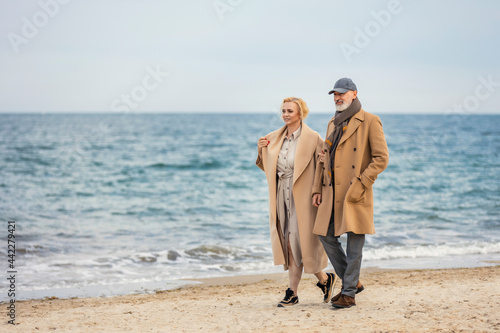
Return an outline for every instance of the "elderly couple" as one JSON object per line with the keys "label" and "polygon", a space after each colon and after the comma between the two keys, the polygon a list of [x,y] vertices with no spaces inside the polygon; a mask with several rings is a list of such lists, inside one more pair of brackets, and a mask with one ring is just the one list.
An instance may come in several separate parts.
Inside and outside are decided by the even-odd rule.
{"label": "elderly couple", "polygon": [[[292,97],[284,99],[281,109],[282,116],[285,126],[259,139],[256,165],[265,172],[269,187],[270,231],[275,266],[284,264],[284,269],[289,271],[289,287],[278,307],[290,306],[298,303],[298,287],[303,271],[314,274],[318,280],[317,286],[322,290],[325,304],[331,301],[334,308],[348,308],[355,305],[355,295],[364,289],[359,279],[365,234],[374,234],[372,185],[388,163],[388,151],[380,118],[363,110],[357,94],[357,87],[350,78],[342,78],[336,82],[329,94],[333,94],[336,111],[335,116],[328,122],[326,140],[304,123],[309,111],[303,99]],[[341,292],[332,297],[332,292],[339,277],[342,282]],[[327,265],[327,255],[331,262],[336,274],[323,272]],[[345,252],[338,238],[343,234],[347,234],[347,244]]]}

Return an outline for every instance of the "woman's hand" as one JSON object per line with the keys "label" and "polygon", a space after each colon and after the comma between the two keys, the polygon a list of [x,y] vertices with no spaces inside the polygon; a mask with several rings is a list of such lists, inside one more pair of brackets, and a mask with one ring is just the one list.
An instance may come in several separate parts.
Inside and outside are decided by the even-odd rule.
{"label": "woman's hand", "polygon": [[269,145],[270,141],[264,137],[261,137],[258,141],[258,148],[259,150]]}
{"label": "woman's hand", "polygon": [[318,152],[318,161],[324,163],[325,155],[325,151],[322,150],[319,154]]}
{"label": "woman's hand", "polygon": [[314,194],[312,199],[312,203],[315,207],[319,207],[320,203],[321,205],[322,198],[321,194],[317,193],[318,194]]}

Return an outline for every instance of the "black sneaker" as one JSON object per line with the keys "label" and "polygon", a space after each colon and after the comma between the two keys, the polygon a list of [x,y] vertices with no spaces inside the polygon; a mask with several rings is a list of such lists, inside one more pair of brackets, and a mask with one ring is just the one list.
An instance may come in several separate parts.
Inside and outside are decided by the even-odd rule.
{"label": "black sneaker", "polygon": [[363,285],[361,285],[358,289],[357,287],[356,294],[357,294],[361,292],[365,289]]}
{"label": "black sneaker", "polygon": [[289,287],[286,291],[286,294],[284,298],[277,306],[280,307],[284,307],[294,305],[298,303],[299,302],[298,297],[299,296],[293,296],[293,289],[292,291]]}
{"label": "black sneaker", "polygon": [[324,303],[328,303],[331,297],[333,290],[338,278],[336,274],[328,273],[327,272],[328,278],[327,283],[323,284],[318,281],[317,286],[322,290],[324,297]]}

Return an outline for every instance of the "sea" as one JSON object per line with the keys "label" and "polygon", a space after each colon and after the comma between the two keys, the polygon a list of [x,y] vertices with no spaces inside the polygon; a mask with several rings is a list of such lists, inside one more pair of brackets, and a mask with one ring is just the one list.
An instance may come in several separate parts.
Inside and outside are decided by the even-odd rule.
{"label": "sea", "polygon": [[[9,277],[14,274],[16,299],[60,298],[150,293],[197,283],[194,279],[284,272],[282,267],[273,265],[270,239],[267,183],[263,172],[255,166],[258,138],[284,125],[278,114],[208,114],[204,113],[164,114],[0,114],[0,233],[1,301],[8,301]],[[401,115],[380,114],[390,154],[389,165],[374,184],[376,234],[367,237],[362,266],[392,269],[425,269],[498,265],[500,260],[500,115],[427,114]],[[305,122],[323,137],[331,114],[310,114]]]}

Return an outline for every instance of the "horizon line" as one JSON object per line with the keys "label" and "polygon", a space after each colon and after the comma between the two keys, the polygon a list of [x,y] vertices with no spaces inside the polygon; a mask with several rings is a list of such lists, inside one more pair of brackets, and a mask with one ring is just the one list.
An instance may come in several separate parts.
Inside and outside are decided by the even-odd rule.
{"label": "horizon line", "polygon": [[[242,115],[246,115],[249,113],[255,113],[265,115],[279,114],[279,112],[259,111],[136,111],[124,112],[102,111],[0,111],[0,115],[100,115],[114,115],[118,116],[123,115],[148,115],[171,114],[221,114]],[[405,112],[400,112],[368,111],[373,114],[390,115],[464,115],[468,116],[477,115],[500,115],[500,112],[461,113],[433,112],[421,112],[417,111]],[[313,113],[310,112],[309,115],[321,114],[322,115],[335,113],[332,111],[317,111]]]}

